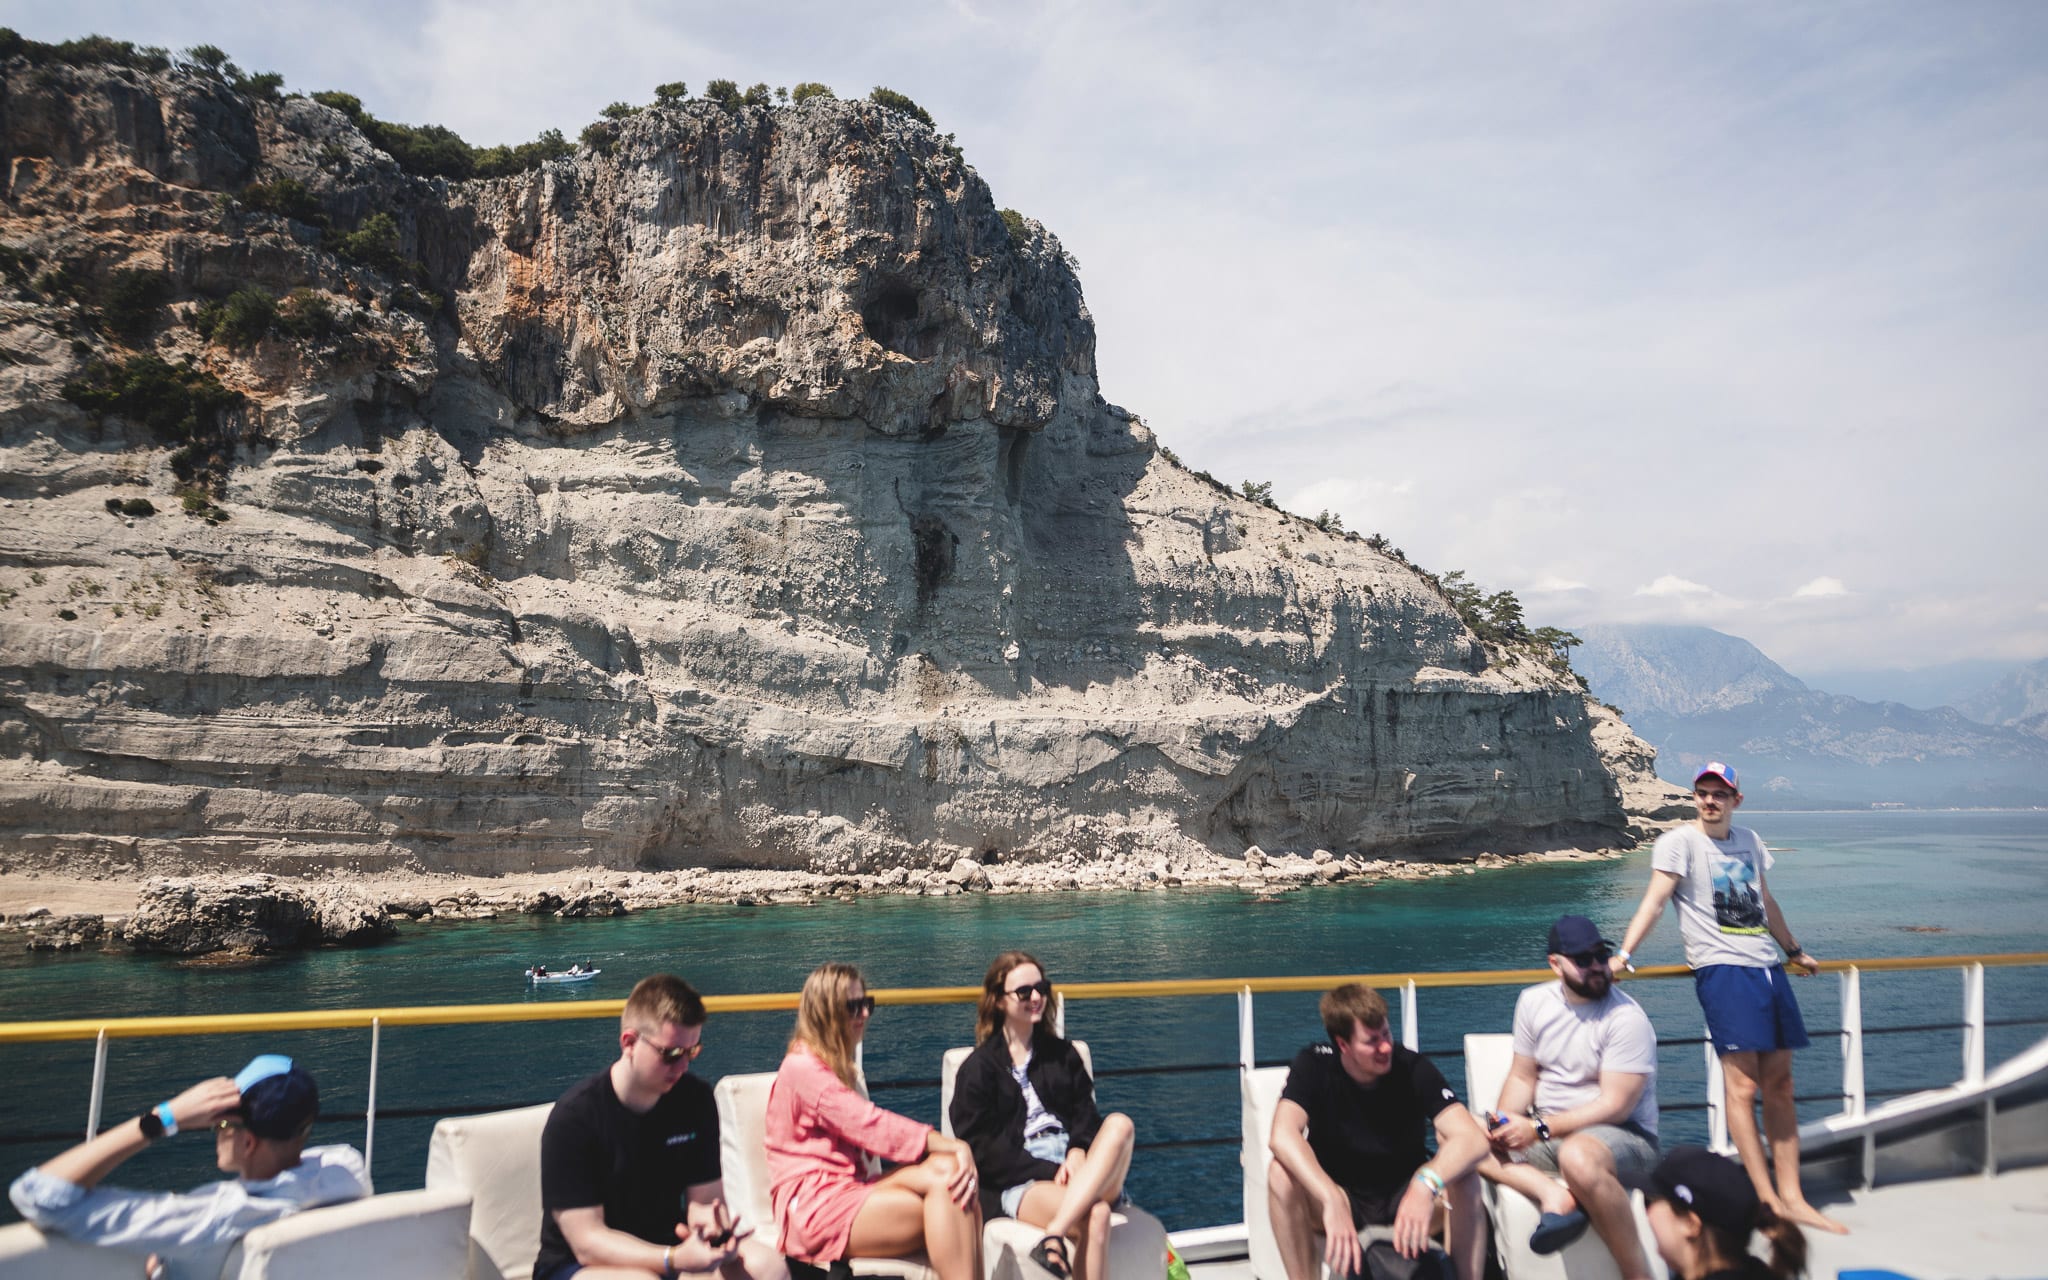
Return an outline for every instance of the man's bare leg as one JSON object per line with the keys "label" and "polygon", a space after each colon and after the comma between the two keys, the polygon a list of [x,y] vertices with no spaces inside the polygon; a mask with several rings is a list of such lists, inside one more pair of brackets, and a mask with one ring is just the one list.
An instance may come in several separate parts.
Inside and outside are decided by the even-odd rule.
{"label": "man's bare leg", "polygon": [[1480,1174],[1499,1185],[1518,1192],[1536,1204],[1540,1212],[1560,1215],[1569,1213],[1579,1206],[1567,1188],[1553,1177],[1524,1163],[1502,1161],[1489,1154],[1476,1169]]}
{"label": "man's bare leg", "polygon": [[1269,1164],[1267,1174],[1267,1193],[1269,1217],[1288,1280],[1318,1280],[1320,1261],[1315,1250],[1315,1231],[1320,1222],[1320,1207],[1306,1189],[1298,1184],[1277,1158]]}
{"label": "man's bare leg", "polygon": [[1760,1054],[1761,1091],[1764,1129],[1769,1138],[1775,1178],[1778,1213],[1789,1221],[1838,1234],[1848,1234],[1848,1227],[1815,1209],[1804,1197],[1799,1163],[1800,1151],[1791,1050],[1776,1050]]}
{"label": "man's bare leg", "polygon": [[1614,1258],[1624,1280],[1650,1280],[1651,1274],[1636,1228],[1634,1214],[1627,1190],[1621,1185],[1613,1152],[1603,1143],[1590,1135],[1576,1134],[1565,1139],[1558,1152],[1560,1170],[1573,1197],[1585,1208],[1593,1228]]}
{"label": "man's bare leg", "polygon": [[1447,1183],[1445,1200],[1449,1208],[1449,1251],[1459,1280],[1482,1280],[1485,1270],[1488,1236],[1488,1221],[1484,1210],[1479,1177],[1474,1173]]}

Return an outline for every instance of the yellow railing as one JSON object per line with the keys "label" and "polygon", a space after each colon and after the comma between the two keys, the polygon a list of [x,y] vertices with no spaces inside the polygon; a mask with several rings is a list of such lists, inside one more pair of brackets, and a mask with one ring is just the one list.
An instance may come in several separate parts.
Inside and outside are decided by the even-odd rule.
{"label": "yellow railing", "polygon": [[[593,1019],[619,1016],[623,999],[523,1004],[449,1005],[188,1016],[0,1022],[0,1044],[283,1031]],[[1157,998],[1320,991],[1350,981],[1385,989],[1520,985],[1549,980],[1553,975],[1545,968],[1531,969],[1204,979],[1061,984],[1059,991],[1066,1000]],[[1985,967],[2048,966],[2048,951],[1927,957],[1856,959],[1824,962],[1827,972],[1935,970],[1981,965]],[[979,986],[876,989],[872,992],[881,1004],[895,1006],[973,1003],[982,995]],[[795,1010],[798,993],[705,996],[706,1007],[713,1013]],[[1686,967],[1644,966],[1629,981],[1687,976]]]}

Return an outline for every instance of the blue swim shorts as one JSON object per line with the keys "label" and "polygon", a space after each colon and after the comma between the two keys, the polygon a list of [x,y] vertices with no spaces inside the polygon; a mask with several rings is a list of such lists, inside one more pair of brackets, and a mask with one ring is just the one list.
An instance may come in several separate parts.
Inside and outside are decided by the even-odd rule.
{"label": "blue swim shorts", "polygon": [[1765,1051],[1805,1049],[1810,1042],[1788,977],[1781,964],[1767,968],[1728,964],[1703,966],[1694,971],[1696,993],[1703,1010],[1714,1049],[1718,1053]]}

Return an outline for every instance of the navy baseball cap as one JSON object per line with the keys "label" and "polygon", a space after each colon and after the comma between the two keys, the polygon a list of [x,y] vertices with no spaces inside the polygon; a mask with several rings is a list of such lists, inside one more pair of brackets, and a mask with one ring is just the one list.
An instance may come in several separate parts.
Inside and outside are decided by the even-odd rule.
{"label": "navy baseball cap", "polygon": [[265,1139],[283,1140],[298,1136],[318,1115],[318,1086],[310,1073],[296,1066],[290,1057],[268,1053],[254,1059],[234,1078],[242,1097],[236,1112],[251,1132]]}
{"label": "navy baseball cap", "polygon": [[1733,791],[1740,793],[1740,788],[1736,768],[1721,761],[1709,761],[1696,773],[1693,784],[1696,789],[1701,780],[1711,777],[1723,782]]}
{"label": "navy baseball cap", "polygon": [[1597,951],[1604,953],[1612,951],[1612,944],[1600,936],[1598,929],[1586,916],[1568,914],[1560,917],[1551,927],[1548,934],[1547,953],[1570,956]]}
{"label": "navy baseball cap", "polygon": [[1698,1145],[1675,1146],[1651,1172],[1650,1198],[1666,1200],[1692,1213],[1736,1239],[1746,1241],[1756,1225],[1760,1203],[1755,1187],[1741,1165]]}

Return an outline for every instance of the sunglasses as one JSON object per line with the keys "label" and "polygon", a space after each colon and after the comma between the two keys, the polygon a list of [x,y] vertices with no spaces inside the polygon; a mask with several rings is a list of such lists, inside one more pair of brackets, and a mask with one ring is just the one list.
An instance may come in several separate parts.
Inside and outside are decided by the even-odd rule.
{"label": "sunglasses", "polygon": [[846,1003],[847,1012],[850,1017],[856,1017],[872,1014],[876,1007],[876,998],[870,994],[859,998],[849,998]]}
{"label": "sunglasses", "polygon": [[1042,979],[1038,982],[1005,991],[1006,995],[1021,1002],[1026,1000],[1034,993],[1042,999],[1049,999],[1052,989],[1052,985],[1049,979]]}
{"label": "sunglasses", "polygon": [[216,1134],[235,1132],[246,1128],[245,1122],[238,1118],[232,1117],[224,1117],[215,1121],[212,1127]]}
{"label": "sunglasses", "polygon": [[1604,949],[1569,954],[1567,958],[1573,961],[1579,968],[1590,968],[1606,964],[1610,957],[1610,953]]}
{"label": "sunglasses", "polygon": [[643,1039],[641,1043],[647,1043],[649,1048],[653,1050],[664,1065],[672,1065],[681,1062],[693,1060],[703,1052],[705,1046],[701,1040],[693,1045],[685,1046],[661,1047]]}

